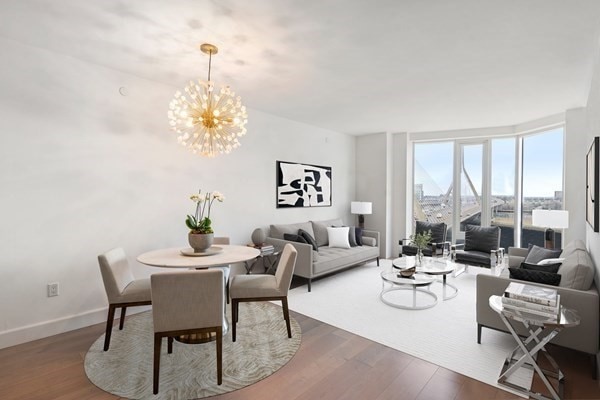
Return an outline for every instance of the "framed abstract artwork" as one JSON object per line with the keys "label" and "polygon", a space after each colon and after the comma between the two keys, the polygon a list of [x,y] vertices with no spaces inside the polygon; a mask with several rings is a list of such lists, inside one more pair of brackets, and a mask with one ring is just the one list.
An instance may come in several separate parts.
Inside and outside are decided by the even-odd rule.
{"label": "framed abstract artwork", "polygon": [[315,207],[332,206],[332,168],[323,166],[281,161],[276,161],[276,196],[277,208]]}
{"label": "framed abstract artwork", "polygon": [[599,232],[599,225],[600,216],[599,209],[600,197],[599,199],[600,186],[598,181],[599,177],[599,158],[599,144],[600,138],[595,136],[586,157],[586,219],[595,232]]}

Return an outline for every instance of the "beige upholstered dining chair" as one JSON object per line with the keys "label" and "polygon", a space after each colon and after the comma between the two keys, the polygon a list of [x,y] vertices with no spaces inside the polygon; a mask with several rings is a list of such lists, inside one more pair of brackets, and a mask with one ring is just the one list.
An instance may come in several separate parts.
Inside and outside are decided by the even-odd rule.
{"label": "beige upholstered dining chair", "polygon": [[126,311],[127,307],[147,305],[151,304],[150,279],[134,279],[125,253],[122,248],[116,248],[98,256],[99,265],[109,304],[104,346],[104,352],[109,349],[114,316],[116,308],[121,308],[121,313],[119,326],[119,330],[123,329]]}
{"label": "beige upholstered dining chair", "polygon": [[284,248],[276,270],[275,276],[266,274],[244,275],[237,275],[233,277],[230,286],[230,292],[232,308],[232,341],[236,342],[236,323],[238,322],[239,310],[239,302],[246,302],[265,301],[282,300],[282,305],[284,318],[286,322],[288,337],[292,338],[287,296],[289,290],[297,256],[297,250],[290,244],[286,244]]}
{"label": "beige upholstered dining chair", "polygon": [[[229,304],[229,285],[230,269],[230,265],[225,265],[218,267],[212,267],[213,269],[217,268],[222,270],[224,275],[225,291],[225,297],[228,304]],[[230,245],[230,237],[214,237],[213,243],[217,245]]]}
{"label": "beige upholstered dining chair", "polygon": [[209,269],[178,272],[172,272],[153,274],[150,279],[152,291],[154,335],[153,393],[158,394],[161,347],[163,337],[168,337],[168,354],[172,353],[172,337],[197,333],[216,333],[217,377],[218,386],[222,384],[222,340],[224,309],[224,281],[222,269]]}

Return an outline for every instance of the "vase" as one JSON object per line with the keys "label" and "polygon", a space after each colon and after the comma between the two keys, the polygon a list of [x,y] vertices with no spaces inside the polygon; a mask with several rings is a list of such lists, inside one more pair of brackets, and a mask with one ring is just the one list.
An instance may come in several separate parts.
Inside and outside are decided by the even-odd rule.
{"label": "vase", "polygon": [[214,238],[214,233],[206,234],[198,234],[189,232],[188,237],[188,241],[190,245],[194,250],[194,252],[198,253],[203,252],[207,250],[212,246]]}
{"label": "vase", "polygon": [[421,248],[420,247],[417,251],[416,260],[416,265],[419,266],[422,264],[423,258],[423,252]]}
{"label": "vase", "polygon": [[254,245],[258,246],[263,244],[264,243],[266,239],[266,235],[264,231],[260,228],[257,228],[252,232],[251,239]]}

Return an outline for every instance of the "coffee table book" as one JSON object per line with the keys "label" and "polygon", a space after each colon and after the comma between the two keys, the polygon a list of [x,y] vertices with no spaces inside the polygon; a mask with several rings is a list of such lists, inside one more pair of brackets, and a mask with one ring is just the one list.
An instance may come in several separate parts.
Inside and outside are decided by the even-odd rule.
{"label": "coffee table book", "polygon": [[504,297],[526,301],[543,305],[555,307],[557,305],[558,293],[556,289],[546,288],[538,286],[519,283],[515,282],[511,282],[505,290]]}
{"label": "coffee table book", "polygon": [[536,303],[529,302],[522,300],[506,297],[502,297],[502,302],[503,306],[512,309],[526,309],[533,310],[545,313],[551,315],[558,313],[560,306],[560,294],[557,297],[557,306],[548,306]]}
{"label": "coffee table book", "polygon": [[559,320],[560,316],[560,303],[555,307],[551,308],[550,307],[551,311],[541,311],[533,307],[537,306],[541,306],[533,303],[529,303],[525,306],[521,307],[509,304],[503,302],[503,312],[507,312],[527,316],[536,316],[539,318],[547,319],[548,321],[555,322]]}

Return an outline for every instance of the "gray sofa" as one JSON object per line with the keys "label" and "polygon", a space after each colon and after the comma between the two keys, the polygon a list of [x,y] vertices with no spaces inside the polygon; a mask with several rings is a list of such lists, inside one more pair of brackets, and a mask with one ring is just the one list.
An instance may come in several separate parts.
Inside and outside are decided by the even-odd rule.
{"label": "gray sofa", "polygon": [[[598,279],[598,271],[586,249],[585,245],[582,241],[578,240],[567,244],[559,257],[565,258],[557,272],[562,275],[559,287],[536,284],[540,286],[556,288],[561,297],[561,305],[576,310],[582,320],[578,326],[562,330],[551,342],[557,345],[587,353],[591,356],[593,363],[593,378],[597,379],[598,368],[600,364],[600,299],[594,276]],[[483,327],[502,331],[506,331],[506,327],[496,312],[489,307],[489,296],[494,295],[501,295],[512,280],[508,278],[509,272],[507,267],[499,277],[480,273],[477,277],[476,315],[478,334],[477,342],[481,344],[481,333]],[[518,267],[527,255],[528,249],[518,248],[508,248],[509,267]],[[528,336],[525,328],[519,325],[518,333],[524,336]]]}
{"label": "gray sofa", "polygon": [[[376,259],[379,266],[379,249],[380,237],[379,232],[363,230],[364,245],[348,248],[328,247],[327,226],[344,226],[341,219],[322,221],[309,221],[300,223],[279,225],[271,225],[266,242],[278,248],[282,248],[285,244],[290,243],[297,249],[298,253],[294,274],[308,280],[308,289],[310,293],[312,279],[326,275],[345,268]],[[284,234],[298,234],[299,228],[310,233],[315,240],[319,251],[314,251],[312,245],[284,240]]]}

